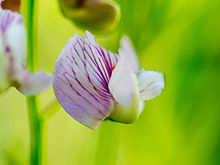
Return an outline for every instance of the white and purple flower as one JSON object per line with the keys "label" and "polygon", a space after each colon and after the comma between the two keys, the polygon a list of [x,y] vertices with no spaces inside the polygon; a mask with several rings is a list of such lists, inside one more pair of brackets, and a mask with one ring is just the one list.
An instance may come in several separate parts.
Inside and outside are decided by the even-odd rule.
{"label": "white and purple flower", "polygon": [[55,94],[59,102],[66,111],[75,119],[89,128],[95,129],[99,126],[100,122],[107,118],[122,123],[131,123],[137,120],[144,106],[145,100],[149,100],[159,95],[164,87],[164,78],[162,73],[153,71],[139,70],[139,62],[136,54],[128,38],[124,37],[121,43],[121,48],[119,51],[119,55],[106,50],[97,44],[93,36],[88,32],[86,32],[85,38],[77,34],[72,37],[65,46],[57,60],[55,67],[54,74],[55,78],[53,84]]}
{"label": "white and purple flower", "polygon": [[0,93],[7,89],[11,86],[15,86],[19,91],[25,95],[30,96],[36,95],[40,93],[49,87],[52,82],[52,77],[42,72],[35,73],[33,74],[29,73],[25,67],[26,61],[26,32],[23,17],[19,13],[8,10],[3,10],[0,5]]}

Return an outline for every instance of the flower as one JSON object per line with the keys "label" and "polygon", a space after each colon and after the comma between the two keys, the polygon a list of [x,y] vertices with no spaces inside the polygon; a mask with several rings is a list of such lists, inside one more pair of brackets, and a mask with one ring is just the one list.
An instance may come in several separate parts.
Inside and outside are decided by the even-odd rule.
{"label": "flower", "polygon": [[33,74],[29,73],[25,67],[26,59],[26,32],[23,18],[19,13],[13,12],[9,10],[5,10],[0,7],[0,93],[12,86],[16,87],[19,91],[25,95],[30,96],[36,95],[40,93],[49,87],[52,82],[52,77],[42,72],[35,73]]}
{"label": "flower", "polygon": [[109,1],[103,0],[58,0],[60,5],[61,10],[65,17],[69,18],[75,24],[84,29],[88,29],[94,33],[103,33],[111,31],[117,26],[120,19],[120,10],[117,4]]}
{"label": "flower", "polygon": [[88,127],[94,129],[98,128],[100,122],[107,118],[122,123],[132,123],[137,120],[143,108],[145,100],[149,100],[159,95],[164,87],[164,78],[162,73],[154,71],[139,70],[139,62],[136,54],[127,36],[122,38],[121,44],[121,48],[119,51],[119,55],[106,50],[97,44],[93,36],[88,32],[86,32],[85,38],[77,34],[76,34],[67,42],[62,51],[55,64],[53,88],[56,96],[60,104],[73,118]]}

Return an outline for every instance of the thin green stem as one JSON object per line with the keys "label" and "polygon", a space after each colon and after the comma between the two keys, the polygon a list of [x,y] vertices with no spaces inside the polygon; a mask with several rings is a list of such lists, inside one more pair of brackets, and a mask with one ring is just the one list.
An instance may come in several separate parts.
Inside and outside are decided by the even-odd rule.
{"label": "thin green stem", "polygon": [[30,138],[30,165],[40,165],[42,160],[42,124],[37,108],[37,102],[35,97],[27,97],[28,113],[29,122]]}
{"label": "thin green stem", "polygon": [[[29,120],[30,138],[30,165],[40,165],[42,162],[42,125],[41,118],[40,118],[38,110],[36,97],[32,96],[34,97],[27,97],[28,116]],[[34,39],[33,35],[34,29],[34,0],[28,0],[27,3],[28,3],[27,8],[27,58],[28,56],[27,65],[29,71],[33,72],[34,70]]]}
{"label": "thin green stem", "polygon": [[29,71],[33,72],[34,70],[34,50],[33,48],[34,44],[33,46],[34,41],[33,34],[34,28],[33,24],[34,26],[34,0],[28,0],[27,3],[28,3],[27,8],[27,42],[28,40],[27,45],[27,51],[28,59],[27,66],[29,70]]}

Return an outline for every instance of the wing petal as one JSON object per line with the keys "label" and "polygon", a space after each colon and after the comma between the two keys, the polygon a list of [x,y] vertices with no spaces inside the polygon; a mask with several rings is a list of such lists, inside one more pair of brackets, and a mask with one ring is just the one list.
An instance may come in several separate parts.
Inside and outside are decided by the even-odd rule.
{"label": "wing petal", "polygon": [[155,71],[151,71],[141,70],[138,74],[139,88],[140,96],[142,100],[148,100],[152,99],[157,96],[161,94],[162,90],[163,90],[165,85],[164,80],[164,75],[161,73]]}
{"label": "wing petal", "polygon": [[13,77],[14,79],[15,84],[14,85],[21,93],[27,96],[33,96],[38,95],[43,92],[50,87],[51,84],[53,79],[51,78],[53,77],[43,72],[39,72],[33,73],[33,74],[27,71],[26,68],[21,68],[20,67],[19,72],[14,73]]}

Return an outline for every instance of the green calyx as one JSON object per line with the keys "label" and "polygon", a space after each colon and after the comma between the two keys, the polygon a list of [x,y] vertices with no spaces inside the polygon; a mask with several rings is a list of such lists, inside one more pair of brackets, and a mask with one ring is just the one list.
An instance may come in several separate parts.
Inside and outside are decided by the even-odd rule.
{"label": "green calyx", "polygon": [[116,4],[112,2],[108,2],[100,0],[59,0],[61,9],[64,15],[72,21],[77,25],[82,28],[90,31],[93,33],[100,34],[114,30],[116,26],[117,26],[120,19],[120,10],[117,4]]}
{"label": "green calyx", "polygon": [[111,120],[122,123],[129,124],[134,123],[139,117],[139,115],[141,111],[141,102],[139,94],[138,83],[138,81],[136,75],[133,75],[133,80],[134,86],[132,99],[132,103],[128,106],[122,105],[115,103],[115,108],[108,118]]}

